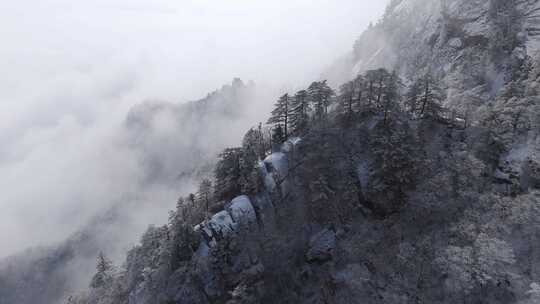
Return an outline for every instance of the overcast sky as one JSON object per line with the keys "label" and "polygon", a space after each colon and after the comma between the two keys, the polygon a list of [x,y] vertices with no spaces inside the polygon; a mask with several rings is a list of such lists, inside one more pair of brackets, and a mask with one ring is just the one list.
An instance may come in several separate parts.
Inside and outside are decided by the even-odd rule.
{"label": "overcast sky", "polygon": [[[298,86],[316,78],[324,67],[351,48],[353,42],[370,21],[376,21],[382,13],[386,0],[300,0],[275,1],[243,0],[16,0],[0,0],[0,188],[2,192],[0,196],[0,257],[27,247],[59,240],[73,231],[85,216],[64,219],[68,209],[70,214],[95,212],[97,207],[88,207],[89,202],[105,199],[113,192],[121,197],[122,187],[129,187],[131,162],[107,144],[112,129],[122,122],[129,107],[148,98],[182,101],[201,97],[235,77],[275,86]],[[100,183],[111,175],[117,180],[125,178],[126,184],[113,185]]]}

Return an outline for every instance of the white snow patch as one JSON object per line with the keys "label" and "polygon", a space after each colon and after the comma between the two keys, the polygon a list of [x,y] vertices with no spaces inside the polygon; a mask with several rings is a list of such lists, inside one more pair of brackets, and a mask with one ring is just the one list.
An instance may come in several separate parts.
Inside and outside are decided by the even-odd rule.
{"label": "white snow patch", "polygon": [[294,145],[300,144],[299,143],[303,140],[299,137],[293,137],[289,139],[288,142],[290,142]]}
{"label": "white snow patch", "polygon": [[272,190],[275,188],[276,184],[272,176],[268,170],[264,161],[260,161],[259,164],[260,169],[262,173],[264,184],[266,188],[267,189],[271,191]]}
{"label": "white snow patch", "polygon": [[[215,214],[211,219],[194,227],[195,231],[202,231],[209,238],[208,246],[212,247],[215,246],[219,236],[225,236],[234,231],[238,228],[239,223],[251,223],[256,222],[256,216],[255,211],[251,202],[247,196],[243,195],[232,200],[230,205],[227,209]],[[201,255],[205,252],[201,252]]]}
{"label": "white snow patch", "polygon": [[286,153],[279,152],[275,152],[277,153],[272,153],[272,154],[265,158],[264,163],[266,164],[270,164],[275,171],[276,169],[279,174],[283,174],[286,173],[287,169],[287,158],[285,154]]}
{"label": "white snow patch", "polygon": [[205,226],[203,229],[209,237],[213,238],[214,236],[212,231],[215,231],[223,235],[227,235],[228,233],[232,232],[234,227],[234,223],[230,215],[227,211],[221,211],[213,216]]}
{"label": "white snow patch", "polygon": [[249,197],[242,195],[232,200],[231,205],[229,208],[229,212],[232,218],[236,223],[241,222],[254,222],[256,219],[255,211]]}
{"label": "white snow patch", "polygon": [[301,138],[297,137],[293,137],[289,139],[282,145],[281,150],[286,153],[291,152],[302,140]]}

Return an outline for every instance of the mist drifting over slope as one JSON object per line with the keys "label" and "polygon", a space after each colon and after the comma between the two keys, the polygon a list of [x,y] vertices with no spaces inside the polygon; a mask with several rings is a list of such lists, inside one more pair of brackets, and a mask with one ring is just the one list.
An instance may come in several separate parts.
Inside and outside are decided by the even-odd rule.
{"label": "mist drifting over slope", "polygon": [[[283,2],[238,0],[225,2],[207,1],[106,1],[25,0],[0,3],[0,34],[3,38],[0,58],[0,186],[2,190],[0,222],[0,256],[6,256],[32,246],[49,244],[63,240],[77,230],[93,216],[113,204],[135,197],[148,203],[157,212],[145,212],[144,225],[160,220],[181,191],[190,191],[176,184],[149,188],[142,193],[139,187],[147,172],[139,162],[139,155],[123,142],[123,129],[127,113],[136,104],[148,99],[182,102],[199,98],[237,77],[270,87],[299,86],[312,79],[339,54],[348,51],[351,42],[369,23],[381,15],[386,1],[310,1],[298,0]],[[264,119],[267,111],[262,111],[259,118],[254,110],[251,120],[256,121]],[[157,130],[167,131],[167,120]]]}

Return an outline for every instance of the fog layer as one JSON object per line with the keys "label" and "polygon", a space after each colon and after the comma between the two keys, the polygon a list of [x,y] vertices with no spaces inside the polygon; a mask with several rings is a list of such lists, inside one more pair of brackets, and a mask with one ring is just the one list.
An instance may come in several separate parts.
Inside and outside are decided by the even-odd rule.
{"label": "fog layer", "polygon": [[317,77],[323,68],[340,54],[346,52],[359,33],[381,14],[387,1],[349,0],[334,1],[326,0],[258,1],[160,0],[153,1],[121,0],[69,1],[65,0],[15,1],[0,0],[0,118],[0,209],[0,257],[34,246],[50,244],[62,240],[86,223],[91,217],[116,202],[125,200],[135,194],[156,208],[156,217],[147,211],[144,224],[164,220],[166,213],[161,211],[173,206],[176,195],[189,190],[177,185],[173,187],[155,187],[143,194],[138,193],[139,181],[146,175],[135,153],[119,140],[126,115],[132,106],[148,99],[154,99],[182,102],[199,98],[237,77],[275,88],[300,86]]}

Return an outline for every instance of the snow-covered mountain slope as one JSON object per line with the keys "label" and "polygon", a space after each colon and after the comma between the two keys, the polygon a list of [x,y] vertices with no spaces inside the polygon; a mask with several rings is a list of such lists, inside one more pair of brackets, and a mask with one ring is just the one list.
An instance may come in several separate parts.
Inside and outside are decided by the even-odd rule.
{"label": "snow-covered mountain slope", "polygon": [[[454,107],[462,109],[468,106],[477,106],[484,103],[497,94],[514,67],[527,56],[538,58],[539,43],[538,30],[538,11],[540,4],[533,0],[518,1],[492,0],[392,0],[381,20],[363,33],[355,43],[352,52],[339,62],[325,75],[331,78],[335,84],[351,78],[359,72],[382,67],[396,71],[405,79],[410,80],[427,72],[443,77],[445,85],[449,88],[447,103]],[[472,100],[467,96],[473,96],[478,100]]]}
{"label": "snow-covered mountain slope", "polygon": [[[536,16],[538,0],[393,0],[379,23],[369,28],[356,43],[353,52],[330,70],[335,82],[355,77],[334,96],[325,82],[315,82],[305,90],[282,97],[271,114],[272,134],[261,128],[250,128],[239,147],[229,148],[220,154],[213,180],[202,183],[196,194],[179,199],[166,225],[149,228],[117,269],[101,257],[90,288],[66,300],[70,304],[239,304],[280,303],[393,304],[410,303],[521,304],[538,303],[540,275],[540,153],[540,65],[536,55]],[[175,111],[175,107],[158,105],[135,111],[130,120],[133,126],[145,131],[156,116]],[[159,163],[167,160],[159,151],[148,159],[153,172],[168,172]],[[148,139],[142,130],[140,143],[145,147],[174,147],[168,142]],[[294,119],[291,129],[281,127]],[[418,93],[418,82],[424,88]]]}
{"label": "snow-covered mountain slope", "polygon": [[[304,117],[303,96],[308,96],[308,119],[294,136],[302,137],[279,148],[287,135],[282,128],[283,105],[292,95],[283,96],[272,113],[274,131],[271,144],[261,131],[250,130],[240,147],[225,150],[216,167],[214,197],[209,200],[208,190],[179,201],[167,225],[149,229],[128,255],[122,269],[98,269],[94,278],[106,277],[108,281],[69,301],[78,304],[149,304],[156,303],[195,304],[286,303],[389,304],[414,303],[519,304],[538,303],[540,222],[540,95],[536,29],[538,0],[393,0],[381,20],[361,35],[351,52],[327,72],[335,84],[354,79],[342,85],[335,99],[324,82],[314,82],[307,90],[295,93],[295,120]],[[419,95],[416,84],[424,85]]]}

